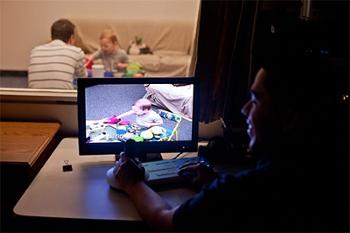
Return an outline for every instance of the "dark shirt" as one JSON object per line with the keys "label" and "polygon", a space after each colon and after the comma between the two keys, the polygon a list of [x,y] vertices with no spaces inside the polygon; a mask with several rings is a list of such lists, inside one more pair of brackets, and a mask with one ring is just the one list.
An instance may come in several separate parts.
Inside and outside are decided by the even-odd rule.
{"label": "dark shirt", "polygon": [[324,221],[319,214],[325,212],[323,204],[319,202],[322,193],[315,191],[312,183],[302,175],[290,171],[279,166],[278,169],[271,163],[260,163],[252,169],[233,176],[227,175],[222,175],[211,183],[203,187],[201,191],[192,198],[180,206],[174,214],[173,221],[174,231],[298,231],[321,230],[328,229],[323,227]]}
{"label": "dark shirt", "polygon": [[259,165],[252,169],[240,173],[235,176],[226,175],[222,175],[206,186],[194,197],[183,204],[179,208],[175,213],[173,219],[174,229],[177,231],[221,231],[244,230],[259,230],[266,222],[266,218],[270,217],[265,214],[266,210],[266,203],[270,203],[273,198],[267,192],[268,180],[268,171],[269,163],[264,163],[263,165]]}

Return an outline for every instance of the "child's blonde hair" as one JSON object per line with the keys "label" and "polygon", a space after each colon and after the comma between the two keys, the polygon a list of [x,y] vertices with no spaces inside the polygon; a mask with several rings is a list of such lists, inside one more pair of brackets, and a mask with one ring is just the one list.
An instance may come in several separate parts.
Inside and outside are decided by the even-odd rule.
{"label": "child's blonde hair", "polygon": [[119,44],[118,41],[116,33],[112,30],[110,29],[107,29],[103,30],[103,31],[100,36],[100,40],[101,40],[105,38],[109,39],[113,44]]}

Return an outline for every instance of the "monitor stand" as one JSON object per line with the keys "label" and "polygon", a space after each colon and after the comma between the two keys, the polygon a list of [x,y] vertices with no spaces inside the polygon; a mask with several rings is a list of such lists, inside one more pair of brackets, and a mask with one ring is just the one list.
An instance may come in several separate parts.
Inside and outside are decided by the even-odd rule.
{"label": "monitor stand", "polygon": [[145,162],[154,161],[161,160],[163,159],[160,153],[144,153],[142,156],[142,158],[139,158],[141,162]]}
{"label": "monitor stand", "polygon": [[[137,158],[138,158],[139,161],[143,162],[147,162],[154,161],[163,160],[163,159],[161,155],[161,153],[136,153],[138,154],[133,156]],[[115,155],[116,161],[120,158],[119,154],[117,154]]]}
{"label": "monitor stand", "polygon": [[[129,156],[135,158],[139,158],[137,159],[141,162],[148,162],[153,161],[162,160],[162,157],[160,153],[151,153],[140,151],[138,150],[137,146],[137,142],[131,139],[130,139],[126,141],[124,145],[124,152]],[[119,158],[119,155],[116,154],[116,162]]]}

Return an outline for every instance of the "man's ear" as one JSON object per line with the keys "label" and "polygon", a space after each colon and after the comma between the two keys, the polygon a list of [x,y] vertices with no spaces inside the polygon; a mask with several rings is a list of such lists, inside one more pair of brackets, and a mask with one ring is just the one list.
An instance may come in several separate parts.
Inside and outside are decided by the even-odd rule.
{"label": "man's ear", "polygon": [[73,35],[75,34],[71,35],[67,42],[67,44],[74,45],[75,45],[76,39],[75,40],[75,35]]}

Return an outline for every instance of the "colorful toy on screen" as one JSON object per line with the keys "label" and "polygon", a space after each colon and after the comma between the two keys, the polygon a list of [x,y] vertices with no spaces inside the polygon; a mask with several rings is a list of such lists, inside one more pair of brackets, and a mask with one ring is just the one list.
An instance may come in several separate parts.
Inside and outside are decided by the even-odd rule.
{"label": "colorful toy on screen", "polygon": [[110,124],[116,124],[120,122],[122,120],[118,118],[114,115],[111,117],[106,119],[103,123]]}
{"label": "colorful toy on screen", "polygon": [[181,117],[177,115],[167,111],[159,111],[159,113],[162,117],[176,122],[176,126],[172,130],[164,128],[160,126],[153,126],[148,129],[143,129],[139,124],[134,124],[128,120],[123,120],[115,115],[100,120],[92,121],[87,121],[87,129],[86,134],[88,142],[92,143],[97,142],[110,142],[115,141],[124,142],[130,139],[132,139],[137,142],[152,141],[167,141],[171,140],[181,121]]}
{"label": "colorful toy on screen", "polygon": [[161,117],[174,121],[179,122],[181,121],[181,117],[173,113],[163,110],[158,110],[157,112]]}

